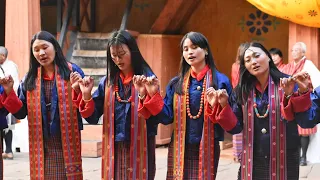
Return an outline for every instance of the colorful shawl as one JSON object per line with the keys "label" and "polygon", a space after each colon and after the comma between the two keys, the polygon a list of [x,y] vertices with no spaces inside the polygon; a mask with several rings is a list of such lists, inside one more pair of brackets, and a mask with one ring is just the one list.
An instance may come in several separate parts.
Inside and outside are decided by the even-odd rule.
{"label": "colorful shawl", "polygon": [[[70,82],[63,79],[61,77],[58,73],[58,68],[56,65],[55,74],[55,78],[58,96],[61,134],[61,139],[62,139],[64,159],[66,171],[67,180],[83,180],[81,154],[81,142],[77,116],[77,110],[72,101],[72,90]],[[42,68],[38,67],[38,75],[36,81],[36,85],[35,89],[27,92],[28,119],[29,133],[30,178],[30,179],[35,180],[35,179],[44,180],[44,166],[43,133],[43,128],[41,106]],[[72,70],[70,63],[69,66]]]}
{"label": "colorful shawl", "polygon": [[[138,113],[138,92],[136,92],[133,84],[131,88],[131,93],[133,102],[131,102],[131,125],[130,154],[130,158],[129,179],[148,179],[148,168],[147,164],[148,160],[147,145],[147,133],[146,122]],[[103,132],[102,169],[102,180],[113,180],[115,176],[114,158],[115,156],[114,143],[115,143],[114,136],[115,132],[114,127],[114,120],[115,114],[114,110],[115,100],[115,95],[114,86],[109,87],[106,83],[105,94],[105,100],[103,120]]]}
{"label": "colorful shawl", "polygon": [[[179,180],[183,180],[184,160],[185,149],[186,123],[186,118],[187,113],[186,108],[186,95],[182,95],[174,94],[174,127],[173,136],[174,134],[173,143],[174,147],[173,158],[173,173],[174,179]],[[214,125],[209,118],[207,113],[204,110],[204,121],[202,138],[200,143],[199,160],[199,179],[203,180],[205,179],[210,180],[214,180]],[[183,84],[184,92],[188,91],[187,87],[189,82],[190,71],[185,75]],[[211,70],[208,70],[206,76],[207,84],[206,89],[210,86],[212,77]],[[206,102],[206,95],[204,98],[204,102]]]}
{"label": "colorful shawl", "polygon": [[[286,167],[286,124],[281,117],[281,100],[283,92],[278,86],[274,84],[271,77],[269,77],[269,84],[268,86],[270,111],[269,112],[270,143],[270,165],[269,169],[270,173],[270,180],[287,180]],[[241,173],[242,180],[252,180],[253,168],[253,154],[254,132],[254,116],[253,97],[254,91],[252,91],[248,98],[247,103],[243,107],[243,119],[244,123],[243,132],[243,145],[242,162],[241,161],[242,168]]]}

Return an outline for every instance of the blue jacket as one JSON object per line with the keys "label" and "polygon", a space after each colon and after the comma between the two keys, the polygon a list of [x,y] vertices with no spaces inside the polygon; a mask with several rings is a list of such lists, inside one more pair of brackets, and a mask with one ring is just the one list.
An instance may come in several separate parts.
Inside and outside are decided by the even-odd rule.
{"label": "blue jacket", "polygon": [[[173,116],[174,112],[173,107],[173,100],[175,92],[175,88],[173,83],[170,83],[166,89],[166,96],[164,100],[165,104],[161,112],[157,115],[157,119],[160,120],[159,122],[166,125],[173,123]],[[195,120],[191,119],[187,116],[186,123],[187,123],[186,130],[186,143],[193,144],[199,144],[201,140],[203,128],[204,117],[204,113],[202,113],[200,118]],[[194,78],[190,76],[189,99],[190,97],[190,111],[193,115],[198,113],[200,106],[200,102],[202,89],[197,91],[198,86],[202,87],[203,83],[203,79],[200,81],[198,81]],[[232,88],[228,77],[221,73],[216,70],[216,81],[219,89],[226,89],[229,95],[232,93]],[[219,141],[224,141],[224,130],[219,124],[215,124],[215,139]],[[228,132],[232,134],[240,132],[242,127],[238,124],[235,128]],[[170,81],[174,81],[179,77],[175,77]]]}
{"label": "blue jacket", "polygon": [[[114,109],[115,115],[115,121],[114,119],[115,125],[115,141],[119,142],[120,141],[130,141],[130,135],[131,113],[131,104],[129,103],[119,103],[116,99],[115,102],[115,111]],[[106,76],[100,80],[98,88],[94,93],[92,97],[95,104],[95,108],[94,113],[89,117],[85,120],[91,124],[97,124],[100,118],[104,112],[105,96],[105,86],[106,80]],[[146,121],[147,123],[147,132],[148,136],[155,136],[157,133],[158,121],[156,117],[152,116]],[[124,97],[124,89],[123,84],[121,78],[118,78],[119,88],[119,93],[121,97]],[[149,73],[145,74],[148,76],[152,76],[154,74]],[[128,93],[129,94],[131,94],[131,88]],[[129,97],[127,97],[123,99],[127,99]]]}
{"label": "blue jacket", "polygon": [[[51,108],[50,110],[51,114],[51,118],[52,120],[50,126],[49,124],[50,129],[48,132],[48,125],[47,112],[45,100],[44,89],[43,85],[42,84],[41,109],[43,125],[43,134],[45,138],[50,137],[48,136],[53,135],[60,134],[60,120],[58,102],[58,96],[57,92],[56,83],[54,83],[54,87],[52,90]],[[23,105],[23,106],[17,113],[13,114],[17,119],[21,119],[25,118],[28,112],[27,109],[27,101],[26,97],[27,92],[24,86],[25,77],[23,79],[19,86],[18,91],[18,96],[21,101],[22,101]],[[72,65],[72,71],[74,72],[78,72],[84,78],[84,74],[82,70],[77,65],[73,64]],[[78,110],[78,118],[79,130],[83,130],[83,125],[81,116]]]}
{"label": "blue jacket", "polygon": [[[320,86],[316,88],[315,88],[313,92],[311,94],[312,105],[310,110],[306,113],[308,113],[308,120],[315,124],[320,123]],[[301,116],[303,115],[299,114],[299,118],[303,118]]]}
{"label": "blue jacket", "polygon": [[[304,128],[311,128],[315,126],[315,122],[311,120],[308,120],[308,114],[311,112],[310,109],[304,112],[295,113],[295,119],[291,121],[287,121],[282,117],[286,126],[286,145],[287,149],[294,149],[300,147],[300,138],[298,133],[297,124]],[[270,134],[269,115],[265,118],[258,118],[254,112],[254,149],[266,155],[269,155],[270,145]],[[262,95],[256,88],[256,99],[257,107],[258,111],[261,115],[266,112],[267,105],[269,104],[269,99],[268,90],[265,90]],[[233,111],[238,119],[243,126],[243,116],[242,105],[238,104],[236,100],[236,96],[234,92],[230,99]],[[261,129],[266,129],[267,133],[263,134]],[[297,87],[294,89],[297,90]]]}

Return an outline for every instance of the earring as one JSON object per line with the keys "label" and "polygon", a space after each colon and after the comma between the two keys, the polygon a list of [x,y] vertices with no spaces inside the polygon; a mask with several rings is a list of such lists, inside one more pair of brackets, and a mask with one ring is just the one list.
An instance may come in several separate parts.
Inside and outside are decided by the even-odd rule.
{"label": "earring", "polygon": [[208,54],[208,52],[205,52],[206,57]]}

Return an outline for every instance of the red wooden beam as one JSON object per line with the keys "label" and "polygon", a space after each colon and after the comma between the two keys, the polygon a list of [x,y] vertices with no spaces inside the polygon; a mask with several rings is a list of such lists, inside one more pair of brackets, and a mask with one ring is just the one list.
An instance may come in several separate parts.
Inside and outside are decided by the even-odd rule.
{"label": "red wooden beam", "polygon": [[153,33],[157,34],[172,33],[177,33],[180,29],[183,24],[185,24],[193,12],[196,8],[200,1],[201,0],[190,0],[186,1],[182,0],[168,0],[165,6],[158,17],[155,22],[152,26],[150,32]]}

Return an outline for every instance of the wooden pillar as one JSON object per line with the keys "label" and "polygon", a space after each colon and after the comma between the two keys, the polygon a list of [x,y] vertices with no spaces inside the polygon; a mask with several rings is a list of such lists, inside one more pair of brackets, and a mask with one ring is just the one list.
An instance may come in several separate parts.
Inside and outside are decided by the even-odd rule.
{"label": "wooden pillar", "polygon": [[317,28],[308,27],[290,22],[289,25],[289,45],[288,49],[289,53],[288,53],[290,61],[292,61],[291,52],[291,50],[293,46],[296,42],[303,42],[306,44],[307,48],[306,56],[308,60],[309,59],[312,60],[315,65],[319,68],[320,66],[319,53],[320,48],[319,39],[319,29]]}
{"label": "wooden pillar", "polygon": [[[172,78],[178,74],[180,61],[180,53],[179,44],[182,38],[182,35],[173,35],[151,34],[140,34],[137,39],[138,46],[143,56],[159,79],[160,81],[160,93],[164,98],[166,87],[169,82]],[[158,133],[156,137],[156,145],[162,145],[170,143],[173,128],[173,124],[165,125],[159,124],[158,129]]]}
{"label": "wooden pillar", "polygon": [[8,57],[18,65],[20,79],[25,75],[29,68],[30,50],[30,42],[32,38],[32,35],[41,30],[41,26],[40,15],[40,0],[21,0],[17,1],[13,0],[6,0],[6,15],[5,38],[5,45],[9,52]]}

